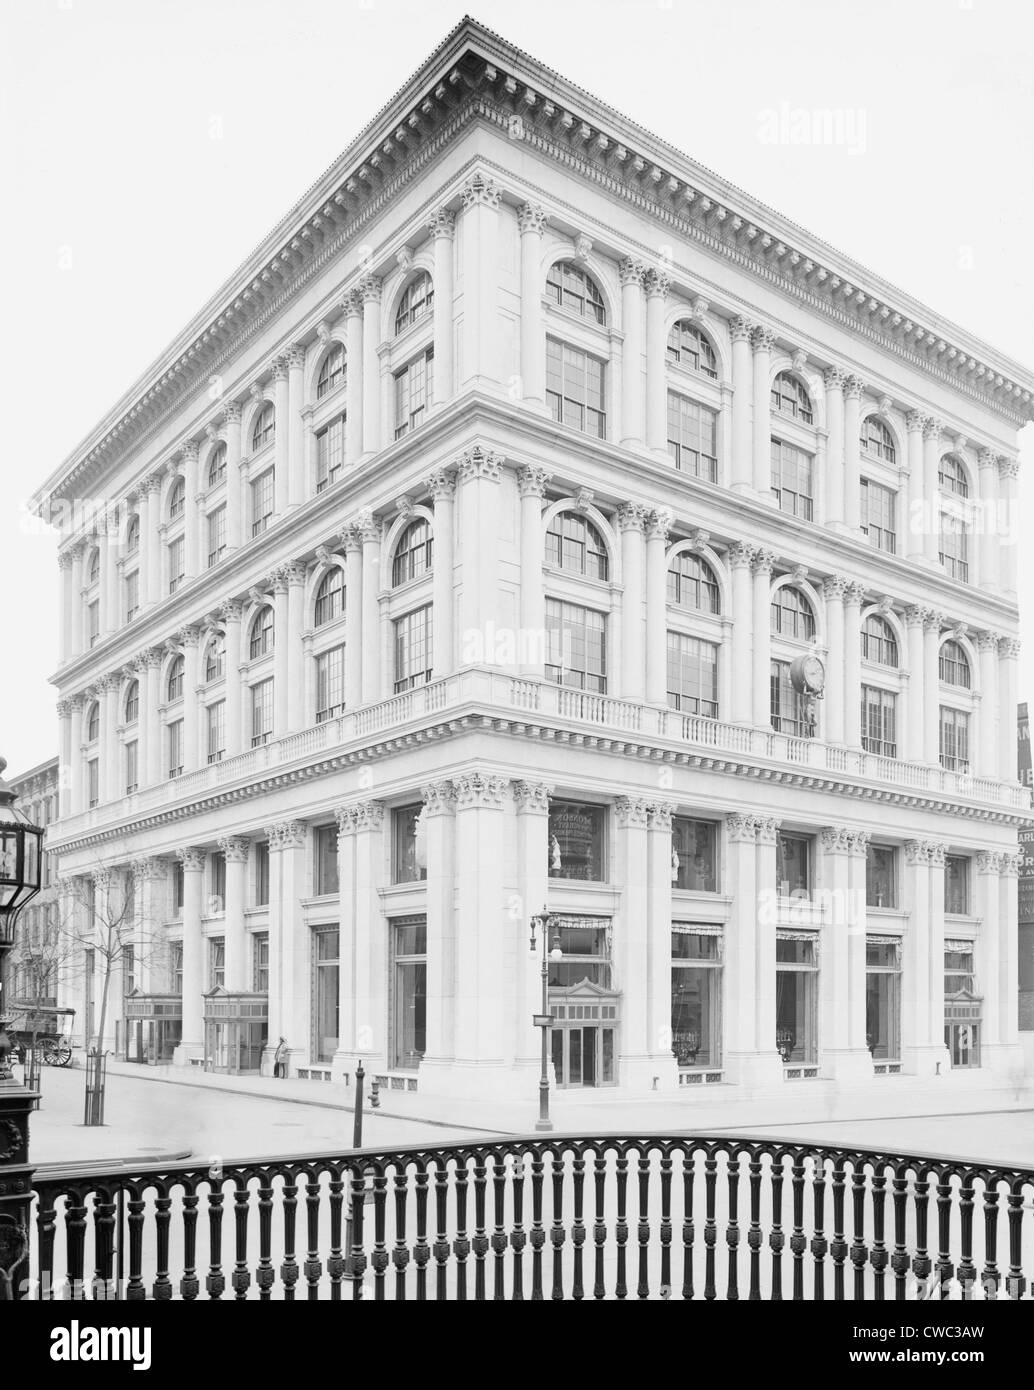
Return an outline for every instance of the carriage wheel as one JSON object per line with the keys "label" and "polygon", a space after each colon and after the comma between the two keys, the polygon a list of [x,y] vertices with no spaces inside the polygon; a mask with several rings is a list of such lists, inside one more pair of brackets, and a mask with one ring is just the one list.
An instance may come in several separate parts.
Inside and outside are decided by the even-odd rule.
{"label": "carriage wheel", "polygon": [[44,1049],[44,1061],[49,1065],[64,1067],[70,1062],[72,1054],[71,1046],[63,1040],[48,1040]]}

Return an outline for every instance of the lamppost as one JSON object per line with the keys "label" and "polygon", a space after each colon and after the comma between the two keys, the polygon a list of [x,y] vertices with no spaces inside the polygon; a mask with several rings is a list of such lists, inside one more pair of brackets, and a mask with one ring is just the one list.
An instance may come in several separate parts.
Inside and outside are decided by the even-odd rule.
{"label": "lamppost", "polygon": [[32,1177],[28,1148],[28,1115],[36,1095],[13,1079],[9,1059],[12,1045],[4,1027],[6,959],[14,944],[16,920],[21,910],[40,890],[43,829],[30,823],[25,815],[14,808],[15,796],[3,777],[7,761],[0,757],[0,1176],[0,1300],[18,1299],[21,1295],[16,1275],[28,1255],[28,1226]]}
{"label": "lamppost", "polygon": [[555,917],[544,907],[541,913],[531,916],[531,953],[536,951],[536,925],[540,928],[542,952],[541,976],[542,986],[542,1012],[533,1016],[533,1024],[541,1029],[541,1073],[539,1085],[539,1117],[535,1125],[536,1131],[549,1131],[554,1128],[549,1115],[549,1072],[548,1039],[552,1021],[549,1010],[548,989],[548,960],[561,960],[563,956]]}

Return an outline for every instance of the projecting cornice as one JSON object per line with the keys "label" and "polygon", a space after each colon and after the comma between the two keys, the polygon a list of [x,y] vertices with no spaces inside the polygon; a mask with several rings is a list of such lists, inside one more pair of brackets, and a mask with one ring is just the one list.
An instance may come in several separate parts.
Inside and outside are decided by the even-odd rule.
{"label": "projecting cornice", "polygon": [[82,486],[150,434],[212,380],[312,277],[357,240],[363,228],[470,123],[481,120],[655,217],[687,239],[773,285],[1018,425],[1034,417],[1034,377],[1027,371],[709,171],[479,25],[465,19],[275,229],[44,485],[33,502]]}

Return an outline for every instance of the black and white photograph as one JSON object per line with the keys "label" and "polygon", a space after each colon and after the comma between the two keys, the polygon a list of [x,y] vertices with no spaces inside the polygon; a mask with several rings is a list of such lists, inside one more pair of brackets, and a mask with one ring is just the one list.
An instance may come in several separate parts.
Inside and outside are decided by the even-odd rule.
{"label": "black and white photograph", "polygon": [[[7,0],[0,12],[6,421],[0,502],[5,621],[0,713],[0,1304],[0,1369],[61,1377],[196,1367],[194,1320],[159,1303],[704,1302],[718,1365],[765,1365],[783,1325],[831,1375],[893,1363],[1007,1369],[1034,1301],[1034,817],[1028,707],[1034,696],[1034,284],[1034,12],[1025,0],[624,0],[484,1],[477,13],[417,0]],[[273,1311],[203,1343],[206,1369],[302,1375],[293,1317]],[[371,1325],[353,1311],[345,1346]]]}

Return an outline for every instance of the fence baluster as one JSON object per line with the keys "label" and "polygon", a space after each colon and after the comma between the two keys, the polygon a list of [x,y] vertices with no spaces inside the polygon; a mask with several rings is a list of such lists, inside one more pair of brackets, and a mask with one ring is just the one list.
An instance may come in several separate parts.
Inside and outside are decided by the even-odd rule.
{"label": "fence baluster", "polygon": [[170,1301],[172,1297],[172,1286],[169,1274],[169,1236],[172,1199],[162,1189],[156,1197],[155,1202],[156,1256],[156,1276],[152,1290],[152,1297],[157,1301]]}
{"label": "fence baluster", "polygon": [[114,1255],[114,1237],[116,1204],[113,1191],[99,1187],[95,1194],[93,1208],[94,1244],[94,1259],[95,1267],[91,1293],[94,1301],[107,1301],[118,1296],[113,1287],[112,1270]]}
{"label": "fence baluster", "polygon": [[803,1150],[797,1150],[794,1155],[791,1170],[793,1225],[790,1242],[790,1248],[793,1262],[792,1269],[793,1301],[802,1301],[804,1292],[803,1261],[806,1246],[806,1239],[803,1228],[804,1212],[804,1192],[806,1171]]}
{"label": "fence baluster", "polygon": [[873,1242],[870,1254],[870,1263],[874,1271],[874,1301],[885,1301],[885,1273],[889,1258],[885,1243],[885,1223],[886,1175],[879,1167],[873,1174],[871,1186],[873,1214]]}
{"label": "fence baluster", "polygon": [[627,1213],[626,1207],[628,1164],[627,1151],[622,1146],[618,1151],[616,1162],[617,1204],[617,1216],[615,1226],[617,1249],[617,1269],[615,1295],[619,1299],[624,1299],[627,1295],[626,1247],[628,1236]]}
{"label": "fence baluster", "polygon": [[373,1180],[374,1214],[374,1247],[369,1260],[374,1273],[374,1301],[385,1301],[385,1275],[389,1260],[386,1242],[386,1218],[387,1178],[382,1171],[378,1171]]}
{"label": "fence baluster", "polygon": [[393,1181],[395,1197],[395,1224],[396,1236],[392,1256],[392,1261],[395,1271],[395,1301],[406,1301],[406,1271],[409,1263],[410,1255],[406,1239],[406,1224],[408,1193],[408,1170],[404,1159],[400,1158],[397,1162]]}
{"label": "fence baluster", "polygon": [[256,1271],[256,1283],[260,1292],[259,1296],[261,1301],[270,1301],[275,1274],[271,1257],[273,1197],[273,1179],[270,1170],[262,1168],[258,1189],[259,1235],[259,1260]]}
{"label": "fence baluster", "polygon": [[727,1158],[728,1204],[728,1215],[726,1237],[728,1252],[728,1276],[726,1301],[739,1301],[738,1281],[738,1248],[740,1237],[738,1218],[739,1174],[739,1158],[735,1152],[729,1151]]}
{"label": "fence baluster", "polygon": [[251,1276],[247,1261],[247,1232],[250,1198],[250,1194],[247,1176],[242,1170],[235,1179],[234,1197],[235,1243],[236,1262],[231,1281],[235,1294],[235,1301],[245,1301],[251,1282]]}
{"label": "fence baluster", "polygon": [[782,1195],[784,1178],[783,1161],[784,1154],[777,1150],[772,1156],[770,1181],[772,1196],[772,1228],[769,1235],[769,1245],[772,1252],[772,1285],[771,1300],[782,1301],[782,1256],[785,1240],[782,1224]]}
{"label": "fence baluster", "polygon": [[306,1257],[303,1270],[307,1285],[307,1301],[318,1301],[320,1282],[323,1270],[320,1258],[319,1237],[321,1195],[319,1173],[310,1168],[306,1172]]}
{"label": "fence baluster", "polygon": [[552,1188],[552,1208],[553,1218],[550,1230],[550,1239],[553,1257],[552,1264],[552,1282],[551,1299],[555,1301],[563,1300],[563,1247],[566,1235],[563,1220],[563,1200],[564,1166],[561,1152],[551,1148],[550,1153]]}
{"label": "fence baluster", "polygon": [[472,1246],[475,1260],[475,1301],[484,1301],[486,1297],[485,1263],[489,1245],[486,1226],[486,1197],[487,1167],[485,1151],[478,1149],[475,1153],[473,1162],[474,1186],[475,1230]]}
{"label": "fence baluster", "polygon": [[297,1189],[297,1174],[288,1167],[283,1176],[283,1187],[282,1192],[283,1206],[284,1255],[280,1269],[281,1281],[284,1287],[284,1301],[295,1301],[295,1288],[299,1275],[295,1244],[296,1240],[296,1225],[298,1194]]}
{"label": "fence baluster", "polygon": [[717,1161],[714,1150],[709,1149],[706,1154],[704,1166],[705,1172],[705,1217],[704,1234],[705,1256],[705,1285],[704,1294],[705,1300],[711,1301],[717,1298],[715,1263],[717,1233],[715,1221]]}
{"label": "fence baluster", "polygon": [[415,1176],[417,1237],[414,1249],[414,1260],[417,1269],[416,1282],[416,1293],[417,1301],[427,1301],[427,1268],[431,1254],[427,1236],[428,1191],[429,1177],[425,1160],[419,1159]]}
{"label": "fence baluster", "polygon": [[928,1169],[922,1169],[917,1176],[914,1186],[914,1196],[916,1220],[916,1253],[912,1263],[912,1271],[919,1283],[917,1294],[918,1299],[925,1299],[927,1295],[927,1281],[932,1270],[932,1265],[928,1251],[928,1215],[929,1193]]}
{"label": "fence baluster", "polygon": [[368,1266],[364,1250],[365,1184],[365,1175],[361,1166],[355,1165],[349,1169],[350,1204],[351,1214],[351,1246],[349,1256],[353,1293],[353,1301],[361,1301],[365,1295],[363,1277]]}
{"label": "fence baluster", "polygon": [[[346,1169],[334,1167],[331,1171],[328,1187],[330,1215],[330,1250],[327,1262],[327,1269],[330,1280],[331,1301],[340,1301],[342,1296],[342,1285],[346,1269],[346,1256],[342,1249],[343,1241],[342,1228],[345,1197]],[[346,1254],[350,1261],[351,1250]]]}
{"label": "fence baluster", "polygon": [[694,1219],[694,1187],[696,1156],[695,1150],[682,1148],[683,1206],[682,1238],[683,1244],[683,1275],[682,1296],[684,1300],[692,1300],[694,1296],[693,1262],[695,1230]]}
{"label": "fence baluster", "polygon": [[907,1218],[907,1194],[908,1182],[905,1168],[899,1165],[896,1169],[892,1185],[893,1193],[892,1197],[894,1216],[894,1250],[890,1260],[890,1264],[895,1278],[895,1301],[904,1301],[907,1296],[907,1276],[909,1262],[906,1245]]}
{"label": "fence baluster", "polygon": [[494,1223],[491,1239],[491,1247],[494,1254],[494,1301],[505,1300],[505,1256],[508,1244],[505,1226],[506,1181],[507,1157],[498,1151],[494,1151],[492,1155],[493,1170],[492,1174]]}
{"label": "fence baluster", "polygon": [[55,1197],[50,1189],[40,1187],[38,1197],[38,1207],[36,1220],[38,1245],[38,1260],[39,1300],[44,1301],[54,1301],[54,1249],[56,1233],[56,1219]]}
{"label": "fence baluster", "polygon": [[189,1182],[185,1185],[182,1198],[183,1210],[184,1254],[184,1268],[180,1283],[181,1298],[185,1301],[193,1301],[197,1299],[200,1287],[196,1266],[196,1239],[197,1213],[199,1198],[193,1182]]}
{"label": "fence baluster", "polygon": [[845,1297],[845,1264],[848,1252],[848,1248],[845,1236],[845,1207],[846,1185],[845,1162],[844,1156],[839,1154],[834,1157],[832,1176],[833,1236],[830,1249],[833,1265],[834,1291],[834,1301],[843,1301]]}
{"label": "fence baluster", "polygon": [[461,1153],[456,1156],[455,1179],[456,1218],[457,1230],[452,1249],[457,1261],[456,1276],[456,1301],[467,1301],[467,1264],[470,1248],[470,1242],[467,1236],[467,1201],[469,1176],[466,1155]]}
{"label": "fence baluster", "polygon": [[585,1224],[583,1219],[585,1163],[584,1151],[579,1147],[575,1152],[572,1162],[573,1182],[573,1213],[572,1237],[573,1253],[573,1275],[572,1298],[576,1301],[584,1300],[583,1267],[583,1247],[585,1239]]}
{"label": "fence baluster", "polygon": [[659,1231],[661,1253],[660,1276],[660,1293],[662,1298],[670,1299],[672,1290],[671,1285],[671,1249],[672,1237],[671,1206],[671,1192],[673,1163],[670,1150],[666,1145],[662,1152],[660,1160],[661,1212]]}
{"label": "fence baluster", "polygon": [[[224,1195],[220,1178],[210,1177],[207,1198],[209,1237],[209,1268],[206,1277],[206,1292],[211,1300],[220,1300],[225,1288],[225,1280],[221,1269],[222,1253],[222,1228]],[[133,1243],[134,1203],[129,1204],[130,1215],[129,1217],[131,1252]],[[133,1264],[133,1258],[131,1253],[131,1269]]]}
{"label": "fence baluster", "polygon": [[605,1213],[605,1187],[607,1170],[606,1149],[600,1148],[594,1150],[594,1169],[595,1211],[593,1231],[595,1249],[593,1297],[598,1300],[605,1298],[604,1256],[607,1233],[607,1227],[604,1219]]}
{"label": "fence baluster", "polygon": [[865,1202],[867,1183],[863,1154],[855,1154],[852,1160],[852,1183],[853,1237],[850,1253],[854,1271],[853,1286],[853,1297],[855,1301],[865,1301],[865,1273],[868,1257],[868,1250],[865,1238]]}
{"label": "fence baluster", "polygon": [[641,1299],[649,1298],[649,1244],[650,1236],[649,1213],[649,1187],[651,1167],[649,1146],[645,1145],[638,1150],[638,1169],[639,1213],[637,1227],[637,1235],[639,1250],[637,1297]]}
{"label": "fence baluster", "polygon": [[512,1301],[523,1301],[523,1253],[527,1239],[523,1224],[524,1170],[526,1150],[512,1156],[511,1185],[513,1207],[513,1222],[510,1237],[510,1244],[513,1251],[513,1282]]}
{"label": "fence baluster", "polygon": [[997,1242],[999,1202],[998,1182],[1000,1176],[992,1171],[984,1174],[984,1193],[983,1200],[985,1236],[984,1234],[985,1261],[982,1277],[984,1288],[985,1300],[997,1301],[1001,1275],[997,1263]]}
{"label": "fence baluster", "polygon": [[541,1301],[543,1297],[543,1282],[542,1259],[545,1236],[543,1216],[544,1157],[542,1149],[536,1148],[533,1152],[531,1165],[532,1185],[532,1226],[529,1236],[532,1253],[532,1301]]}
{"label": "fence baluster", "polygon": [[974,1188],[973,1184],[974,1174],[968,1171],[963,1174],[960,1192],[960,1234],[961,1250],[958,1274],[964,1301],[971,1301],[973,1297],[973,1287],[977,1280],[977,1271],[972,1258],[973,1246]]}
{"label": "fence baluster", "polygon": [[1021,1300],[1026,1286],[1022,1268],[1022,1227],[1024,1198],[1023,1193],[1023,1179],[1015,1179],[1011,1184],[1007,1199],[1008,1205],[1008,1222],[1010,1253],[1010,1266],[1006,1280],[1007,1295],[1010,1300]]}
{"label": "fence baluster", "polygon": [[447,1299],[447,1265],[449,1250],[447,1216],[448,1182],[448,1159],[438,1155],[435,1160],[435,1186],[437,1233],[433,1248],[433,1252],[436,1262],[436,1300],[443,1301]]}
{"label": "fence baluster", "polygon": [[66,1255],[68,1270],[69,1298],[73,1301],[85,1301],[85,1285],[84,1272],[87,1205],[79,1199],[78,1192],[68,1192],[65,1211]]}
{"label": "fence baluster", "polygon": [[938,1236],[938,1257],[936,1265],[939,1289],[939,1299],[944,1300],[949,1297],[949,1286],[954,1274],[954,1269],[950,1256],[951,1174],[942,1168],[939,1173],[937,1187]]}
{"label": "fence baluster", "polygon": [[813,1157],[814,1164],[812,1182],[814,1229],[810,1246],[814,1262],[814,1296],[816,1300],[825,1300],[825,1256],[829,1247],[824,1233],[825,1211],[825,1157],[820,1154]]}

